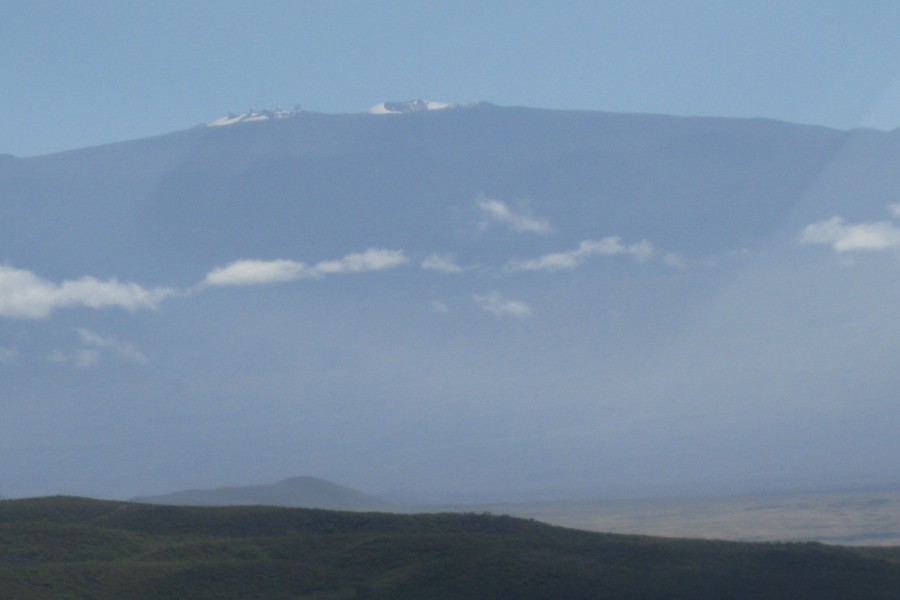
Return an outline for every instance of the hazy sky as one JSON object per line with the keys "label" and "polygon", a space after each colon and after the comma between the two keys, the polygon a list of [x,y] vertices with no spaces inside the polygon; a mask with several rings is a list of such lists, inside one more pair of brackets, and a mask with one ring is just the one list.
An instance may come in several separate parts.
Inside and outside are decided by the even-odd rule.
{"label": "hazy sky", "polygon": [[485,100],[502,105],[699,115],[765,117],[844,128],[868,126],[891,130],[900,124],[900,37],[896,33],[900,4],[889,1],[847,2],[825,1],[607,1],[603,2],[382,0],[318,2],[230,1],[159,2],[4,0],[0,32],[0,152],[26,156],[169,132],[252,108],[298,105],[321,112],[361,112],[379,101],[418,98],[460,102]]}

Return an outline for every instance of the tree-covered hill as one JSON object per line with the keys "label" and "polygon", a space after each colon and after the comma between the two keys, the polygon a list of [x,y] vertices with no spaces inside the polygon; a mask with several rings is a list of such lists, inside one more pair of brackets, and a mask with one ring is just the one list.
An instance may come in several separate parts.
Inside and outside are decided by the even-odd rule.
{"label": "tree-covered hill", "polygon": [[342,598],[439,599],[664,599],[871,600],[895,598],[900,594],[900,549],[859,549],[810,544],[764,544],[687,540],[589,533],[503,516],[464,514],[397,515],[263,507],[173,507],[62,497],[0,501],[0,587],[4,597],[19,599],[256,599]]}

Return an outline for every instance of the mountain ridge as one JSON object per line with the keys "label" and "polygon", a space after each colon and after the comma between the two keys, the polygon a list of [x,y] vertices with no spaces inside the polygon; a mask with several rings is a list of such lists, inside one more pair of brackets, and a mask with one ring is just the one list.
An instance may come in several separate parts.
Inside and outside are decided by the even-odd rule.
{"label": "mountain ridge", "polygon": [[363,511],[384,511],[397,510],[399,507],[357,490],[316,477],[308,476],[294,476],[269,484],[263,484],[193,489],[185,490],[159,495],[135,497],[131,501],[141,503],[188,506],[266,505],[299,508]]}
{"label": "mountain ridge", "polygon": [[552,597],[576,600],[743,600],[747,598],[841,600],[856,598],[894,600],[900,581],[900,548],[851,548],[809,543],[747,543],[590,533],[511,517],[486,514],[446,514],[397,515],[264,507],[178,507],[136,504],[71,497],[52,497],[0,501],[0,533],[5,541],[0,553],[0,586],[10,598],[117,600],[198,599],[215,597],[224,600],[264,597],[274,600],[317,597],[411,600],[459,598],[545,600]]}

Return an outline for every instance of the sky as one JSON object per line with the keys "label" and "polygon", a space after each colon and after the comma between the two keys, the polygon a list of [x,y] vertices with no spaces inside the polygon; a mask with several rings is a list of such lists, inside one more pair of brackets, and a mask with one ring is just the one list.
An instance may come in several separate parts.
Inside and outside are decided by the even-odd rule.
{"label": "sky", "polygon": [[375,0],[321,2],[240,0],[142,3],[99,0],[4,0],[0,32],[0,153],[29,156],[167,133],[252,108],[294,107],[329,113],[362,112],[380,101],[420,98],[456,102],[486,101],[505,106],[737,117],[762,117],[841,128],[868,127],[891,129],[900,126],[900,38],[896,33],[900,4],[889,1],[608,1],[604,2]]}

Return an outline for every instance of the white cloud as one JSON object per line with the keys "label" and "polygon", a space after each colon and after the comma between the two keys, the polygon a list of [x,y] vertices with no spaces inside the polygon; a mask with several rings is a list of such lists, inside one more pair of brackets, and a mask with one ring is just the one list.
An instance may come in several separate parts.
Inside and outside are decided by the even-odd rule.
{"label": "white cloud", "polygon": [[893,203],[889,205],[888,204],[888,209],[891,213],[892,215],[896,217],[900,217],[900,203]]}
{"label": "white cloud", "polygon": [[339,260],[318,262],[312,269],[315,276],[320,276],[326,274],[355,273],[385,270],[406,264],[410,261],[401,250],[388,250],[371,248],[362,253],[350,254]]}
{"label": "white cloud", "polygon": [[77,331],[86,345],[109,350],[113,352],[118,356],[126,360],[139,364],[145,364],[149,362],[148,358],[134,346],[112,337],[105,337],[85,328],[78,328]]}
{"label": "white cloud", "polygon": [[473,298],[480,308],[499,317],[525,318],[531,316],[532,312],[531,308],[526,304],[520,301],[504,299],[499,292],[493,291],[485,295],[474,294]]}
{"label": "white cloud", "polygon": [[438,300],[434,300],[431,302],[432,312],[436,314],[445,314],[449,313],[449,306],[445,302]]}
{"label": "white cloud", "polygon": [[589,240],[582,241],[574,251],[547,254],[533,260],[517,261],[512,261],[505,266],[508,271],[538,270],[545,271],[570,270],[582,264],[594,255],[611,256],[626,254],[630,255],[640,262],[644,262],[656,255],[656,250],[650,242],[645,240],[627,246],[621,242],[620,237],[605,237],[599,241]]}
{"label": "white cloud", "polygon": [[410,261],[401,250],[387,250],[371,248],[362,253],[354,253],[337,260],[323,261],[311,266],[301,262],[283,259],[270,261],[256,260],[239,260],[223,267],[217,267],[208,273],[201,286],[235,286],[258,285],[290,281],[307,278],[318,278],[328,274],[356,273],[385,270],[406,264]]}
{"label": "white cloud", "polygon": [[46,318],[55,310],[63,308],[87,307],[96,309],[114,307],[123,308],[130,311],[141,309],[156,309],[162,300],[175,294],[174,290],[163,288],[148,290],[135,283],[121,283],[114,279],[103,281],[89,276],[56,284],[46,280],[29,271],[15,268],[8,265],[0,265],[0,317],[28,319]]}
{"label": "white cloud", "polygon": [[840,253],[854,251],[877,251],[900,247],[900,229],[890,222],[885,221],[855,224],[846,224],[842,217],[837,216],[804,227],[800,236],[800,244],[820,244],[831,245],[835,251]]}
{"label": "white cloud", "polygon": [[478,207],[486,219],[481,226],[483,230],[491,223],[505,226],[515,231],[542,234],[550,234],[555,230],[546,219],[535,217],[526,208],[520,208],[518,212],[514,211],[502,201],[488,198],[480,198],[476,201]]}
{"label": "white cloud", "polygon": [[253,260],[240,260],[223,267],[217,267],[208,273],[203,283],[210,286],[232,286],[257,285],[289,281],[305,277],[312,277],[309,267],[303,263],[289,260],[275,260],[271,261]]}
{"label": "white cloud", "polygon": [[422,261],[421,266],[424,269],[437,271],[445,273],[461,273],[464,269],[456,263],[453,255],[447,254],[444,255],[432,254]]}

